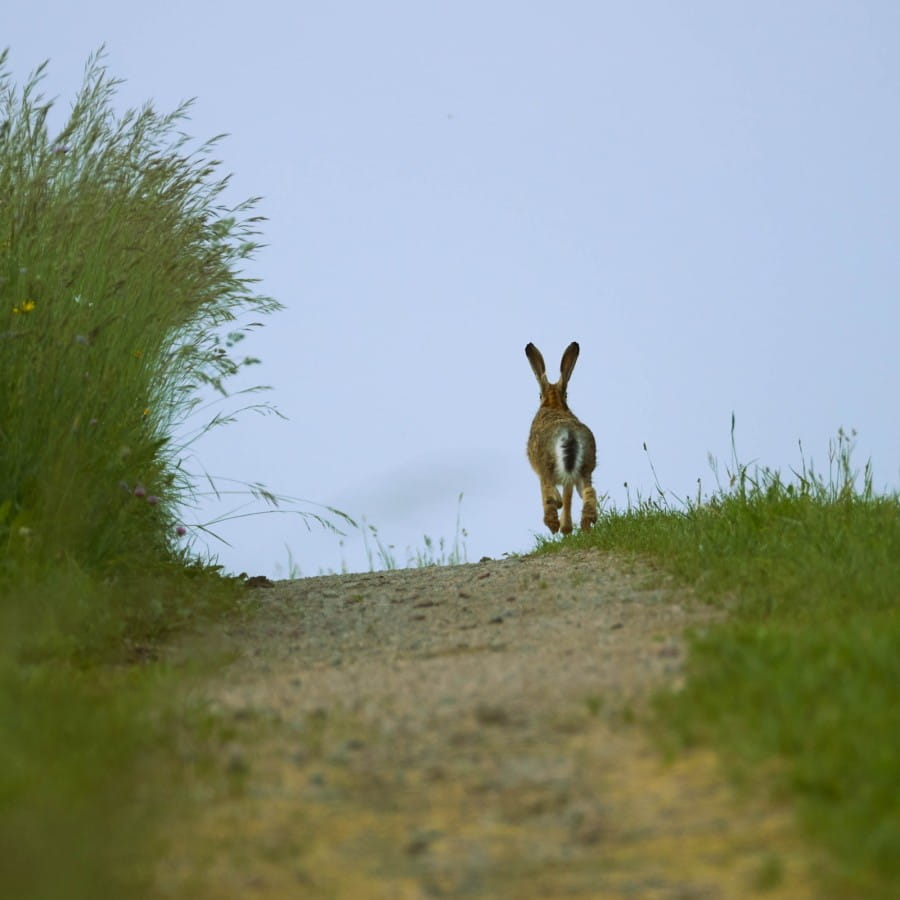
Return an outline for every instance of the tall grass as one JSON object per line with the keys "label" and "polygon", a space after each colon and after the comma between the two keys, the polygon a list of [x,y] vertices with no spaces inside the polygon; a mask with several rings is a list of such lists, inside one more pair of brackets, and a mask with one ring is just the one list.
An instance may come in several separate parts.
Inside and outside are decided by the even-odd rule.
{"label": "tall grass", "polygon": [[693,638],[684,691],[660,699],[660,719],[684,744],[713,743],[731,767],[746,774],[765,770],[767,781],[794,797],[804,829],[825,847],[835,866],[822,896],[892,897],[900,880],[900,496],[874,492],[870,466],[857,470],[852,462],[853,435],[841,431],[829,447],[827,474],[820,474],[804,457],[788,479],[772,469],[752,469],[739,463],[736,450],[725,482],[709,497],[674,502],[659,488],[653,497],[602,517],[593,532],[546,545],[546,550],[570,544],[651,555],[696,587],[703,597],[729,606],[728,622]]}
{"label": "tall grass", "polygon": [[242,270],[258,246],[254,199],[231,207],[223,202],[228,181],[214,157],[216,140],[197,144],[182,132],[190,104],[163,115],[149,105],[119,115],[115,106],[116,80],[108,75],[99,53],[91,58],[68,118],[55,134],[48,129],[52,104],[40,93],[43,65],[18,88],[4,52],[0,56],[0,721],[0,873],[9,895],[35,897],[138,896],[139,886],[127,872],[146,825],[147,804],[137,802],[132,770],[143,751],[163,743],[166,665],[154,662],[154,638],[206,611],[238,605],[238,586],[217,576],[215,568],[191,561],[179,512],[195,488],[185,462],[188,440],[174,437],[205,394],[225,393],[228,379],[256,360],[240,355],[242,337],[259,322],[238,326],[278,308]]}
{"label": "tall grass", "polygon": [[85,566],[121,566],[168,558],[178,547],[176,510],[192,489],[172,436],[198,400],[201,386],[223,389],[224,380],[255,360],[232,355],[241,332],[225,338],[221,331],[239,312],[268,313],[278,304],[255,293],[252,280],[241,274],[241,266],[257,247],[253,200],[230,208],[220,202],[228,178],[218,177],[213,141],[196,147],[178,130],[188,113],[188,103],[164,116],[148,106],[116,116],[112,108],[116,85],[96,56],[89,61],[83,86],[61,131],[51,136],[46,123],[51,106],[39,92],[42,68],[19,91],[12,85],[3,54],[0,62],[0,412],[0,563],[6,571],[64,557]]}

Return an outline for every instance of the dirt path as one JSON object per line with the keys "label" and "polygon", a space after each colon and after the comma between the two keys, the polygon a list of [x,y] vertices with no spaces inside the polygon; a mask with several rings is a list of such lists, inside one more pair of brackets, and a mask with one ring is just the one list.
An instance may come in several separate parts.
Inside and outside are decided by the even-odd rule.
{"label": "dirt path", "polygon": [[204,898],[660,898],[688,900],[753,897],[800,898],[817,896],[806,877],[808,858],[792,833],[789,811],[733,794],[709,753],[695,753],[667,765],[636,722],[653,690],[681,678],[684,630],[716,615],[647,567],[592,552],[363,575],[331,576],[280,583],[263,594],[263,611],[228,635],[236,658],[203,692],[212,709],[209,743],[215,748],[212,768],[196,764],[186,780],[184,812],[171,829],[170,849],[156,872],[159,896]]}

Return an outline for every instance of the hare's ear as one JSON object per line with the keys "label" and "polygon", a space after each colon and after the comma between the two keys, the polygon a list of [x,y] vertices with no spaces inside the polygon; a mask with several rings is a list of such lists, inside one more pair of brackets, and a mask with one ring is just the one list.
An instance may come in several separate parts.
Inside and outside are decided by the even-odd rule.
{"label": "hare's ear", "polygon": [[545,378],[545,362],[540,352],[533,343],[528,343],[525,349],[525,352],[535,376],[540,384]]}
{"label": "hare's ear", "polygon": [[561,372],[561,385],[564,387],[568,382],[574,369],[579,353],[580,349],[577,342],[572,342],[566,349],[562,357],[560,366]]}

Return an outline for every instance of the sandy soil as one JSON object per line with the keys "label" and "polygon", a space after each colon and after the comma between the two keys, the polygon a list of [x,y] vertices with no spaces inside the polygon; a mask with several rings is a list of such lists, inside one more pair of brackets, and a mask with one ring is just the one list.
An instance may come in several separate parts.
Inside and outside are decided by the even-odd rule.
{"label": "sandy soil", "polygon": [[683,634],[721,615],[648,566],[590,551],[449,567],[285,581],[261,592],[261,610],[223,634],[234,660],[204,685],[196,700],[209,710],[211,756],[186,741],[179,816],[155,875],[158,896],[212,898],[665,898],[669,900],[817,897],[810,878],[810,857],[793,832],[790,810],[733,791],[711,752],[695,752],[666,763],[640,721],[654,690],[680,684],[684,651]]}

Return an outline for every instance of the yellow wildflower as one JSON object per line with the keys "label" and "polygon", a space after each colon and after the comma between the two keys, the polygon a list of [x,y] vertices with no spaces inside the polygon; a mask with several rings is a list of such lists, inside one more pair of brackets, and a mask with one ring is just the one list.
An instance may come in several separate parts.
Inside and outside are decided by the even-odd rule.
{"label": "yellow wildflower", "polygon": [[28,299],[19,305],[13,307],[13,314],[25,314],[29,313],[35,309],[36,305],[35,300]]}

